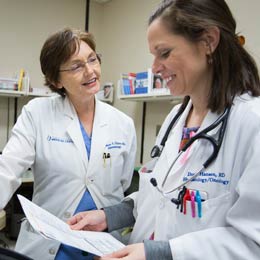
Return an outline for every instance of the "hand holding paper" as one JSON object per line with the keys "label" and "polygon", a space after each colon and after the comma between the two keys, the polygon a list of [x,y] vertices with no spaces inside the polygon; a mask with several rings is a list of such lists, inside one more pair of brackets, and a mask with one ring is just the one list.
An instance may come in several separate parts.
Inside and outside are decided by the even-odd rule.
{"label": "hand holding paper", "polygon": [[123,244],[108,233],[103,232],[83,231],[79,231],[71,230],[67,224],[45,210],[41,208],[24,197],[18,194],[18,199],[19,199],[25,214],[32,227],[43,236],[48,239],[53,239],[65,244],[69,245],[94,254],[100,256],[105,254],[109,254],[122,248],[126,246]]}
{"label": "hand holding paper", "polygon": [[106,229],[107,229],[106,217],[104,211],[102,210],[93,210],[89,211],[79,212],[71,218],[67,222],[72,230],[79,230],[98,231],[102,231]]}

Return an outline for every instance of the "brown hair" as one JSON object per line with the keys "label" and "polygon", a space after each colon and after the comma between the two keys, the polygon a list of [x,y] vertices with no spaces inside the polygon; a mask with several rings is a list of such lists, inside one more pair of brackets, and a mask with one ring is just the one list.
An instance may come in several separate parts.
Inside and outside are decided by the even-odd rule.
{"label": "brown hair", "polygon": [[218,45],[211,58],[212,58],[213,79],[208,104],[208,108],[215,112],[222,112],[226,106],[231,106],[235,96],[247,92],[253,96],[260,96],[260,84],[258,70],[255,61],[239,42],[238,37],[235,32],[236,30],[236,22],[229,8],[224,0],[165,0],[159,6],[155,12],[149,17],[149,25],[156,19],[160,19],[166,27],[169,32],[185,37],[188,41],[196,42],[200,41],[202,36],[206,29],[215,26],[219,28],[220,32],[220,40]]}
{"label": "brown hair", "polygon": [[55,86],[59,80],[59,75],[60,66],[67,61],[79,48],[80,42],[83,41],[95,52],[96,50],[96,46],[93,35],[87,32],[79,30],[69,28],[65,28],[57,32],[50,36],[45,42],[43,46],[41,51],[40,58],[41,69],[44,75],[45,79],[45,85],[49,87],[53,92],[58,92],[61,96],[65,96],[65,88],[60,89]]}

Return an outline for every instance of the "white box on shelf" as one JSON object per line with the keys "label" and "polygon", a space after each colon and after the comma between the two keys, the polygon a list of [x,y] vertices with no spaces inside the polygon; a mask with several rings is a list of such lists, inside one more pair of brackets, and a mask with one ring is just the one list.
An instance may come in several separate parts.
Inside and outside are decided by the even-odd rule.
{"label": "white box on shelf", "polygon": [[36,88],[30,88],[28,94],[30,96],[52,96],[56,94],[49,89],[50,88],[44,87],[40,87]]}
{"label": "white box on shelf", "polygon": [[29,76],[25,76],[22,81],[22,91],[24,91],[27,95],[29,91],[30,82],[30,80]]}
{"label": "white box on shelf", "polygon": [[26,92],[22,90],[23,91],[18,91],[18,79],[16,78],[0,78],[0,96],[11,96],[15,97],[22,96],[26,95]]}
{"label": "white box on shelf", "polygon": [[0,89],[3,90],[8,90],[17,91],[18,89],[18,80],[14,78],[0,78]]}

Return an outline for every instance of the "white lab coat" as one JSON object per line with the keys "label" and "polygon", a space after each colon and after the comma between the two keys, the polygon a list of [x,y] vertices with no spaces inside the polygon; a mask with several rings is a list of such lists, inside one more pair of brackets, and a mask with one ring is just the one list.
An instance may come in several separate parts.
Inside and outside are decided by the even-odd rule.
{"label": "white lab coat", "polygon": [[[217,158],[204,172],[188,185],[189,189],[199,190],[206,200],[202,204],[202,217],[198,218],[196,211],[196,218],[191,217],[191,203],[187,202],[187,215],[182,214],[169,199],[163,197],[150,183],[150,178],[155,177],[160,188],[164,176],[178,152],[183,128],[191,103],[188,106],[172,131],[161,156],[152,173],[140,173],[140,190],[135,201],[135,207],[136,221],[130,241],[131,243],[140,242],[144,239],[148,239],[154,231],[155,240],[169,240],[173,259],[191,260],[248,259],[259,259],[260,255],[260,191],[259,187],[260,181],[260,98],[252,98],[245,94],[236,98],[230,114],[223,142]],[[204,140],[193,143],[185,161],[180,158],[173,168],[167,180],[164,191],[177,186],[183,182],[183,178],[199,170],[212,151],[210,143]],[[167,118],[158,137],[157,143],[159,143],[178,108],[174,108]],[[210,125],[218,118],[216,114],[209,112],[203,122],[199,131]],[[173,192],[169,198],[177,198],[177,192]],[[216,128],[209,134],[216,136],[217,132]]]}
{"label": "white lab coat", "polygon": [[[21,183],[21,175],[31,166],[34,176],[34,185],[33,202],[65,221],[72,216],[87,187],[98,208],[115,204],[121,201],[124,192],[130,185],[134,167],[136,148],[136,138],[133,120],[113,107],[100,101],[96,100],[90,159],[89,161],[80,128],[79,120],[75,110],[68,98],[56,97],[49,98],[37,98],[31,101],[23,108],[22,113],[13,129],[11,137],[3,151],[0,161],[0,208],[4,207]],[[47,240],[34,232],[26,220],[22,225],[16,246],[16,250],[37,260],[48,259],[54,259],[60,244],[55,241]],[[111,158],[103,159],[103,153],[110,153]]]}

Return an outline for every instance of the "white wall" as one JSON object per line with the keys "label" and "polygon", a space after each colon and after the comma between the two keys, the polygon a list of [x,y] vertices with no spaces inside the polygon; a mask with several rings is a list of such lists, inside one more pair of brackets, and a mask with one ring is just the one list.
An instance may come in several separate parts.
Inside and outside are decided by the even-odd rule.
{"label": "white wall", "polygon": [[[53,32],[65,26],[70,26],[84,29],[85,21],[85,0],[0,0],[0,31],[1,35],[0,62],[0,77],[13,77],[22,67],[29,71],[33,88],[43,86],[43,78],[40,70],[39,59],[40,50],[45,39]],[[115,85],[122,72],[136,72],[144,70],[151,66],[152,58],[149,53],[146,38],[147,20],[151,12],[161,0],[113,0],[103,5],[95,3],[91,0],[89,29],[94,33],[97,43],[97,51],[103,54],[102,68],[103,72],[102,81],[112,81]],[[246,38],[246,47],[256,59],[260,68],[260,36],[259,32],[260,22],[258,13],[260,9],[260,0],[226,0],[233,12],[238,24],[238,29]],[[155,139],[156,125],[160,125],[172,106],[168,101],[147,103],[146,124],[145,130],[144,161],[148,161],[150,151]],[[11,127],[13,122],[13,108],[14,102],[13,98],[0,97],[0,151],[6,142],[7,138],[7,129]],[[139,165],[140,151],[142,112],[142,102],[121,101],[116,99],[114,105],[129,115],[134,119],[137,131],[139,152],[136,158]],[[29,98],[20,98],[18,104],[19,110]]]}
{"label": "white wall", "polygon": [[85,0],[11,0],[0,0],[0,30],[1,34],[0,63],[0,75],[3,76],[11,77],[19,72],[20,68],[24,68],[29,71],[31,82],[34,87],[39,87],[43,86],[42,76],[40,68],[39,59],[40,51],[43,44],[47,37],[52,33],[66,26],[70,26],[84,29],[85,23]]}
{"label": "white wall", "polygon": [[[152,58],[149,52],[146,37],[147,22],[150,13],[156,7],[160,0],[112,0],[106,4],[98,4],[91,0],[90,11],[90,17],[89,30],[96,35],[97,43],[98,48],[102,54],[102,82],[108,81],[112,82],[116,85],[121,73],[126,72],[140,72],[146,70],[151,66]],[[149,151],[155,139],[155,128],[152,123],[160,124],[172,106],[169,102],[162,102],[154,104],[147,103],[146,123],[148,127],[145,128],[145,150],[144,161],[149,160]],[[141,136],[142,110],[143,106],[142,102],[122,101],[115,99],[114,106],[123,111],[134,119],[137,132],[138,144],[138,151],[136,163],[138,166],[140,163],[140,158]],[[146,149],[147,145],[150,148]]]}
{"label": "white wall", "polygon": [[226,0],[237,22],[237,33],[241,33],[246,39],[245,47],[249,52],[255,59],[257,64],[260,71],[260,32],[259,34],[260,28],[260,17],[259,19],[260,1],[258,0],[247,0],[249,1],[241,0]]}
{"label": "white wall", "polygon": [[[90,24],[89,29],[96,35],[98,35],[98,46],[103,55],[103,61],[102,65],[103,75],[103,81],[111,81],[116,84],[121,72],[136,72],[144,70],[151,66],[152,58],[149,52],[146,40],[147,19],[152,11],[161,0],[112,0],[103,5],[95,3],[91,0],[90,11]],[[259,32],[260,22],[259,16],[260,4],[260,0],[227,0],[238,24],[238,29],[246,38],[246,47],[256,59],[260,69],[260,36]],[[166,101],[161,102],[155,102],[147,103],[147,107],[144,144],[144,162],[149,160],[149,155],[155,139],[156,131],[156,126],[161,124],[163,120],[173,105]],[[121,101],[116,99],[114,105],[129,115],[134,119],[137,131],[138,143],[138,152],[136,164],[138,165],[140,156],[142,111],[142,102]]]}
{"label": "white wall", "polygon": [[[20,69],[23,68],[29,73],[32,87],[43,87],[43,77],[40,68],[39,58],[41,47],[48,36],[54,32],[66,26],[74,27],[84,29],[85,25],[85,20],[86,0],[0,0],[0,33],[1,37],[0,48],[0,77],[13,77],[18,74]],[[1,97],[0,98],[0,151],[2,149],[7,140],[8,110],[8,102],[10,102],[9,121],[11,127],[13,123],[13,98]],[[29,100],[22,98],[18,100],[18,106],[20,111],[21,106]]]}

